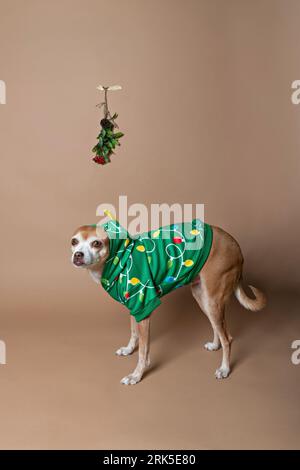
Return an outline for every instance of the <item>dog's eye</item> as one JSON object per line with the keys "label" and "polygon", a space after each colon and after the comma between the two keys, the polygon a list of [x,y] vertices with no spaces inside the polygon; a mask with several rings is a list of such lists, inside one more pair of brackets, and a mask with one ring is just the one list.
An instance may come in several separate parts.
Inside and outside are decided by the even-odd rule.
{"label": "dog's eye", "polygon": [[96,248],[100,248],[102,244],[101,241],[97,240],[94,240],[91,244],[92,247]]}
{"label": "dog's eye", "polygon": [[71,242],[72,246],[76,246],[78,244],[78,240],[75,238],[73,238]]}

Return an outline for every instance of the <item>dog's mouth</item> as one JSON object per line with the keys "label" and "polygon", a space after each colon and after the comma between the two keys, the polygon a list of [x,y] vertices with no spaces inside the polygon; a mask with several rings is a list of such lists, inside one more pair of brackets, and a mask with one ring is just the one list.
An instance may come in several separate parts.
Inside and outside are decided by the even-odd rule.
{"label": "dog's mouth", "polygon": [[74,265],[78,267],[85,266],[85,262],[83,260],[79,259],[74,259],[73,262]]}

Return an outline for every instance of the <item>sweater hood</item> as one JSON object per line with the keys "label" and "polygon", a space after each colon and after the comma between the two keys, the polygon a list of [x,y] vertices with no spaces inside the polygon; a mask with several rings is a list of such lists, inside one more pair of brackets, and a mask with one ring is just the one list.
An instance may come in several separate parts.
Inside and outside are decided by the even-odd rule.
{"label": "sweater hood", "polygon": [[101,283],[105,290],[109,291],[117,280],[124,269],[132,252],[134,245],[134,241],[125,228],[121,226],[117,220],[110,220],[102,225],[109,238],[109,257],[107,260],[102,274]]}

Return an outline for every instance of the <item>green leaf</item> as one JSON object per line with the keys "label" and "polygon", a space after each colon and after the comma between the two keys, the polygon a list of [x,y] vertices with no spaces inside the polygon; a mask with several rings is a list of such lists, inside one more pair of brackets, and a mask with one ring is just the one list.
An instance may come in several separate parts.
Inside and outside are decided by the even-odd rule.
{"label": "green leaf", "polygon": [[100,135],[103,137],[101,138],[104,138],[106,134],[106,130],[104,129],[103,128]]}
{"label": "green leaf", "polygon": [[116,132],[118,133],[113,134],[113,137],[116,139],[118,139],[124,136],[124,133],[120,132]]}

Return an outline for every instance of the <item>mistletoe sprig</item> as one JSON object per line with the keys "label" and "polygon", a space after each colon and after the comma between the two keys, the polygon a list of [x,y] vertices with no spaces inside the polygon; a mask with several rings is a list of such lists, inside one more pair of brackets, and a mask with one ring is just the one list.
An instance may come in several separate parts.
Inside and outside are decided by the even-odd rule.
{"label": "mistletoe sprig", "polygon": [[97,137],[98,141],[96,145],[95,145],[92,150],[96,155],[92,158],[95,163],[103,165],[110,162],[110,157],[115,153],[114,151],[116,147],[121,145],[119,139],[125,135],[121,132],[115,132],[115,128],[119,129],[116,120],[118,116],[116,112],[112,116],[108,109],[107,92],[110,90],[118,90],[122,88],[118,85],[109,87],[105,87],[101,85],[99,85],[98,89],[105,92],[104,102],[96,106],[104,108],[104,118],[100,122],[101,127],[101,131]]}
{"label": "mistletoe sprig", "polygon": [[[93,159],[96,163],[103,164],[110,162],[110,156],[113,154],[116,147],[121,145],[119,139],[125,135],[121,132],[114,132],[114,125],[110,119],[103,118],[100,123],[102,128],[101,131],[97,137],[98,143],[94,147],[92,151],[97,154]],[[113,119],[116,119],[118,115],[114,113]]]}

